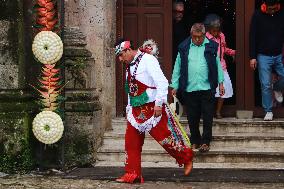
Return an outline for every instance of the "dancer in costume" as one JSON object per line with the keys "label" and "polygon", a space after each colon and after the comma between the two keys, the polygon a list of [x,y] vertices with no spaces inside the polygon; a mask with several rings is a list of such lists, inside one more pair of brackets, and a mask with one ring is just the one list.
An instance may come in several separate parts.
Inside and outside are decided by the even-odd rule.
{"label": "dancer in costume", "polygon": [[126,41],[121,38],[116,45],[115,53],[120,62],[127,65],[126,76],[126,90],[128,94],[128,104],[126,108],[127,118],[127,125],[125,137],[125,151],[126,155],[125,166],[125,175],[115,180],[118,182],[132,183],[136,181],[144,183],[141,171],[141,153],[146,131],[172,156],[174,157],[180,166],[184,165],[184,174],[189,175],[192,169],[192,164],[193,154],[191,149],[180,140],[178,140],[179,136],[175,136],[175,132],[171,132],[169,128],[176,129],[173,124],[172,117],[167,109],[166,102],[167,102],[168,86],[168,82],[160,68],[158,60],[153,56],[139,50],[133,50],[130,41]]}

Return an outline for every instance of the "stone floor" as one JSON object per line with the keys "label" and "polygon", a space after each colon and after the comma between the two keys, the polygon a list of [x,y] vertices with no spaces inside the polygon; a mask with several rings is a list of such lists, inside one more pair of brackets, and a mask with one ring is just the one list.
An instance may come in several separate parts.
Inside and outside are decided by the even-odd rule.
{"label": "stone floor", "polygon": [[[237,183],[284,183],[284,170],[253,170],[231,169],[200,169],[196,168],[192,170],[190,176],[184,176],[183,168],[143,168],[142,170],[145,181],[160,182],[181,182],[185,183],[200,182],[205,182],[209,183],[211,182],[228,183],[232,182]],[[113,181],[120,176],[124,174],[124,167],[95,167],[91,168],[77,168],[61,176],[64,178],[83,179],[104,180]]]}
{"label": "stone floor", "polygon": [[66,179],[58,177],[54,177],[33,175],[25,175],[21,176],[10,176],[6,178],[0,178],[0,189],[98,189],[160,189],[217,189],[241,189],[245,188],[250,189],[280,189],[284,188],[284,183],[236,183],[238,182],[230,183],[203,182],[164,182],[158,181],[154,182],[150,181],[147,181],[143,184],[136,184],[132,185],[115,183],[114,181],[103,180],[79,179]]}
{"label": "stone floor", "polygon": [[114,180],[124,172],[122,167],[95,167],[93,168],[76,168],[63,172],[53,169],[42,172],[35,171],[29,174],[23,175],[8,175],[0,172],[0,189],[98,189],[96,188],[103,189],[268,189],[283,189],[284,187],[283,170],[266,171],[248,170],[221,170],[213,169],[209,170],[205,169],[195,169],[188,178],[183,175],[183,169],[163,168],[144,168],[143,173],[145,180],[145,184],[124,184],[116,183]]}

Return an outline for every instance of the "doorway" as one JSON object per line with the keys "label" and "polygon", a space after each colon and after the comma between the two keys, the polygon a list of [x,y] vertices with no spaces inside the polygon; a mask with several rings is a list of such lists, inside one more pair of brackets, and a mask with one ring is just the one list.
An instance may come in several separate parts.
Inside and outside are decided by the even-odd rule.
{"label": "doorway", "polygon": [[[185,3],[184,20],[183,20],[185,24],[189,35],[190,28],[193,24],[199,22],[203,22],[207,14],[217,14],[222,20],[222,31],[226,37],[227,46],[232,49],[236,49],[236,0],[186,0]],[[232,57],[225,55],[227,65],[227,69],[231,79],[234,91],[236,91],[236,64]],[[224,105],[231,105],[236,106],[236,95],[233,95],[233,97],[226,99]]]}
{"label": "doorway", "polygon": [[[122,37],[126,39],[132,40],[135,49],[142,45],[144,40],[151,38],[155,40],[158,44],[159,50],[159,59],[160,65],[164,73],[168,80],[170,79],[171,75],[171,49],[172,43],[171,39],[172,29],[172,2],[169,0],[117,0],[117,38]],[[116,116],[125,116],[125,108],[128,102],[127,97],[124,91],[125,77],[125,69],[122,64],[116,63]]]}
{"label": "doorway", "polygon": [[[254,102],[256,107],[260,107],[261,109],[262,105],[262,100],[261,95],[257,95],[260,94],[261,94],[261,87],[258,74],[258,71],[255,71],[254,77],[255,83],[255,88],[254,86],[255,91],[254,92],[255,98]],[[282,104],[277,103],[275,99],[273,101],[273,107],[278,109],[279,108],[284,106],[284,102],[280,103]],[[263,3],[262,0],[255,0],[255,9],[259,9],[262,3]],[[282,0],[280,2],[281,4],[282,9],[284,5],[284,1]],[[276,76],[276,75],[277,74],[273,75]]]}
{"label": "doorway", "polygon": [[[255,116],[263,116],[263,111],[261,107],[257,105],[260,94],[257,90],[254,72],[249,68],[249,28],[252,15],[261,0],[254,0],[250,1],[244,0],[186,0],[186,11],[185,16],[187,20],[191,19],[190,23],[198,22],[202,22],[207,14],[212,13],[216,13],[223,18],[223,31],[226,36],[226,40],[229,48],[236,49],[236,53],[235,64],[229,58],[227,61],[229,74],[231,78],[234,89],[234,97],[226,101],[226,105],[223,108],[223,116],[235,117],[236,110],[253,110]],[[154,38],[158,43],[161,51],[161,66],[168,80],[171,80],[172,64],[172,42],[171,38],[172,34],[172,1],[156,0],[117,0],[117,37],[124,37],[132,39],[136,47],[148,38]],[[116,92],[117,90],[116,100],[117,116],[121,116],[125,115],[125,106],[127,102],[127,98],[123,91],[124,81],[124,70],[122,64],[116,64]],[[284,112],[283,108],[279,108],[275,109],[275,116],[284,117]]]}
{"label": "doorway", "polygon": [[[132,39],[136,47],[143,42],[146,38],[154,38],[158,43],[161,50],[161,66],[168,80],[171,80],[172,66],[172,41],[170,36],[172,36],[172,1],[154,0],[148,1],[150,0],[117,0],[117,37],[124,37]],[[237,50],[236,63],[234,63],[229,59],[228,61],[230,74],[233,84],[235,92],[235,96],[226,102],[226,104],[223,109],[224,111],[224,116],[234,116],[237,109],[244,109],[244,48],[244,37],[244,26],[245,0],[240,1],[232,0],[187,0],[185,5],[187,10],[185,17],[192,20],[191,23],[196,22],[202,22],[208,13],[217,13],[224,18],[223,30],[227,36],[227,42],[229,47]],[[124,110],[127,100],[123,92],[124,77],[123,76],[123,68],[121,64],[116,64],[116,71],[117,78],[116,82],[117,92],[116,98],[117,108],[117,116],[121,116],[125,114]]]}
{"label": "doorway", "polygon": [[[244,79],[244,94],[245,92],[244,99],[244,108],[249,110],[253,110],[254,114],[254,117],[262,117],[264,116],[264,112],[262,107],[261,106],[261,97],[259,81],[257,72],[253,71],[252,70],[249,66],[249,29],[251,18],[256,8],[257,10],[261,4],[262,0],[253,0],[251,1],[245,1],[243,5],[244,9],[243,8],[244,12],[243,11],[244,16],[243,20],[244,24],[244,38],[242,38],[244,41],[244,47],[243,45],[244,51],[244,67],[243,71]],[[284,109],[282,108],[275,108],[273,109],[274,117],[283,117],[284,115]],[[283,6],[283,0],[281,2]]]}

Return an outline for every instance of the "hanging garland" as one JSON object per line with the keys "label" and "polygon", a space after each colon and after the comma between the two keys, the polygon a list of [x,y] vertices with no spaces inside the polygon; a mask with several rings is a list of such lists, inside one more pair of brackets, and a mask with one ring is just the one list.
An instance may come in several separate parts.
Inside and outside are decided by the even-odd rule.
{"label": "hanging garland", "polygon": [[36,116],[34,120],[33,121],[33,129],[32,129],[35,136],[39,141],[45,144],[52,144],[57,142],[62,136],[64,128],[62,120],[59,115],[54,112],[50,111],[43,111],[36,115]]}
{"label": "hanging garland", "polygon": [[37,0],[37,3],[36,3],[34,8],[36,13],[37,18],[36,19],[36,23],[35,27],[39,29],[39,31],[54,31],[55,27],[58,22],[57,10],[55,9],[56,5],[56,1],[54,0]]}
{"label": "hanging garland", "polygon": [[51,31],[42,31],[36,35],[33,42],[32,46],[32,50],[34,54],[38,61],[44,64],[53,64],[57,62],[62,56],[63,52],[63,44],[59,36],[55,33]]}
{"label": "hanging garland", "polygon": [[41,142],[45,144],[52,144],[58,141],[62,136],[64,128],[63,123],[61,117],[55,112],[59,112],[59,99],[61,90],[63,87],[60,75],[60,69],[55,68],[57,62],[61,59],[63,52],[63,43],[59,36],[55,33],[56,25],[58,21],[58,17],[56,7],[56,1],[52,0],[37,0],[34,7],[36,15],[36,23],[34,27],[39,33],[35,37],[32,46],[32,50],[36,60],[43,64],[41,72],[41,77],[39,80],[39,88],[32,86],[34,88],[39,92],[41,97],[40,100],[42,107],[42,112],[36,115],[35,119],[33,121],[33,132],[36,138]]}

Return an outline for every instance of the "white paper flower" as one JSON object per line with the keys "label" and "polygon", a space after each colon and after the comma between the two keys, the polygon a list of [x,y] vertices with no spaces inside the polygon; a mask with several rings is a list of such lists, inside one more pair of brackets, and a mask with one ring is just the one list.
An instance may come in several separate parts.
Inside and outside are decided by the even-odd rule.
{"label": "white paper flower", "polygon": [[33,121],[33,129],[32,129],[35,136],[39,141],[45,144],[51,144],[55,143],[61,138],[63,134],[64,128],[62,120],[59,115],[54,112],[50,111],[43,111],[36,115],[36,116]]}
{"label": "white paper flower", "polygon": [[[178,119],[179,118],[182,116],[183,112],[183,106],[177,98],[176,96],[172,96],[174,97],[174,102],[169,105],[172,111],[174,111],[177,115]],[[180,110],[177,112],[176,112],[177,110],[178,109]],[[178,108],[176,107],[178,106]]]}
{"label": "white paper flower", "polygon": [[63,44],[61,38],[55,33],[51,31],[40,31],[35,37],[32,45],[32,49],[33,53],[37,59],[38,60],[42,63],[45,64],[53,64],[57,62],[62,56],[63,52]]}

